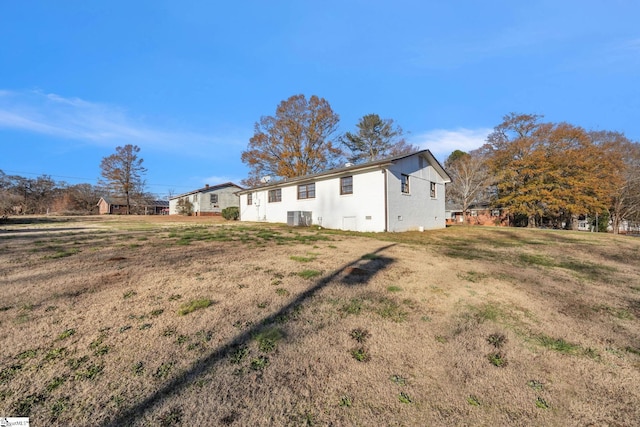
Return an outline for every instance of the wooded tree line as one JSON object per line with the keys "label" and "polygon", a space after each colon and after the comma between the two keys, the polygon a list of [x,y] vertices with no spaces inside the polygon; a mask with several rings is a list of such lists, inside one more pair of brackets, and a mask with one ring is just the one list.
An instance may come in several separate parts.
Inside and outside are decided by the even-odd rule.
{"label": "wooded tree line", "polygon": [[57,182],[47,175],[42,175],[35,178],[28,178],[17,175],[8,175],[0,169],[0,215],[27,214],[45,214],[51,212],[89,214],[97,211],[96,205],[100,197],[104,194],[104,190],[100,187],[85,183],[72,185],[62,181]]}
{"label": "wooded tree line", "polygon": [[17,175],[7,175],[0,169],[0,215],[61,213],[66,214],[89,214],[97,212],[97,203],[101,197],[116,197],[124,199],[121,204],[126,205],[126,213],[133,213],[132,207],[148,205],[154,198],[153,194],[146,193],[144,189],[145,183],[142,177],[147,170],[142,166],[143,159],[138,157],[139,147],[130,144],[117,148],[115,153],[102,159],[100,166],[101,176],[97,186],[86,183],[70,185],[63,181],[57,182],[47,175],[42,175],[36,178],[27,178]]}
{"label": "wooded tree line", "polygon": [[508,211],[513,225],[527,225],[532,227],[544,225],[560,228],[574,228],[578,216],[599,217],[603,223],[611,220],[615,232],[623,220],[640,221],[640,144],[630,140],[621,133],[612,131],[588,131],[580,127],[566,123],[542,122],[542,115],[512,114],[506,116],[488,137],[485,146],[469,153],[455,152],[444,163],[453,181],[447,188],[448,201],[460,205],[466,214],[472,204],[485,204]]}

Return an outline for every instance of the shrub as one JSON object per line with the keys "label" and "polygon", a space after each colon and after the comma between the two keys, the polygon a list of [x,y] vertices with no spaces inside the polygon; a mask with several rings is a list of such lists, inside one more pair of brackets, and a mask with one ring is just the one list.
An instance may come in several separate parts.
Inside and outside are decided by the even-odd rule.
{"label": "shrub", "polygon": [[179,199],[176,206],[177,210],[178,213],[182,215],[189,216],[193,214],[193,203],[186,198],[183,198]]}
{"label": "shrub", "polygon": [[228,220],[238,220],[239,218],[239,208],[234,206],[224,208],[221,213],[222,217]]}

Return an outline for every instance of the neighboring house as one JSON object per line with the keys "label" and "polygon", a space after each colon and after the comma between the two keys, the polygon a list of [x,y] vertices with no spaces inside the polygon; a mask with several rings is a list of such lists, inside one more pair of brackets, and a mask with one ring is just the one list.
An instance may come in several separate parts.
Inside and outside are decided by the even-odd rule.
{"label": "neighboring house", "polygon": [[236,193],[244,188],[230,182],[212,186],[206,185],[205,187],[170,198],[169,203],[169,214],[174,215],[183,213],[180,207],[180,202],[188,202],[191,204],[190,215],[201,216],[205,216],[220,215],[223,209],[230,207],[239,207],[239,198]]}
{"label": "neighboring house", "polygon": [[[480,204],[478,205],[472,205],[468,208],[466,218],[466,224],[475,225],[498,226],[509,226],[509,217],[505,209],[495,208],[490,207],[488,204]],[[447,204],[446,213],[447,223],[448,225],[465,224],[465,217],[462,208],[457,206]]]}
{"label": "neighboring house", "polygon": [[[626,219],[619,222],[618,233],[623,234],[640,234],[640,221],[631,221]],[[609,231],[613,231],[613,226],[610,220],[608,228]]]}
{"label": "neighboring house", "polygon": [[[168,215],[169,201],[155,200],[148,203],[140,204],[134,201],[131,201],[131,214],[157,215]],[[126,199],[118,197],[102,196],[98,202],[99,214],[126,214],[127,212]]]}
{"label": "neighboring house", "polygon": [[271,183],[240,191],[240,220],[287,223],[291,225],[315,225],[328,228],[366,232],[400,231],[445,228],[445,183],[450,182],[450,177],[428,149],[414,153],[357,165],[350,165],[320,173]]}

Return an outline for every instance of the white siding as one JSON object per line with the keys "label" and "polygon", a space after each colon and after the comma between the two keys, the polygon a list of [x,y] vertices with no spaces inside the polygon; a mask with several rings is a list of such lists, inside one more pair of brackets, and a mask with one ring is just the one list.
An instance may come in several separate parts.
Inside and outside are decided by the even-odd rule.
{"label": "white siding", "polygon": [[[241,194],[240,199],[240,213],[242,221],[259,221],[287,223],[287,211],[308,211],[312,212],[313,225],[320,225],[324,227],[335,229],[348,229],[356,231],[385,231],[384,182],[384,171],[377,169],[372,171],[348,173],[339,176],[311,181],[303,181],[281,186],[282,194],[282,202],[268,202],[268,190],[257,190],[253,192],[253,205],[247,205],[247,194]],[[298,200],[297,195],[298,185],[315,182],[316,198]],[[353,194],[340,195],[340,180],[341,176],[353,176]]]}
{"label": "white siding", "polygon": [[[252,192],[253,204],[247,206],[247,193],[240,195],[240,219],[244,221],[261,221],[283,223],[287,223],[287,211],[305,211],[312,212],[313,225],[320,225],[326,228],[378,232],[387,231],[398,232],[422,229],[445,228],[445,183],[449,180],[435,160],[427,150],[404,157],[395,158],[386,163],[374,164],[360,168],[356,167],[326,176],[317,176],[308,180],[297,180],[291,183],[280,183],[269,188],[281,188],[283,201],[268,203],[268,189],[256,189]],[[315,182],[316,198],[297,200],[297,186]],[[340,195],[340,177],[353,176],[353,194]],[[403,174],[409,176],[409,193],[404,195],[401,188],[401,178]],[[436,197],[431,196],[431,183],[435,183]]]}

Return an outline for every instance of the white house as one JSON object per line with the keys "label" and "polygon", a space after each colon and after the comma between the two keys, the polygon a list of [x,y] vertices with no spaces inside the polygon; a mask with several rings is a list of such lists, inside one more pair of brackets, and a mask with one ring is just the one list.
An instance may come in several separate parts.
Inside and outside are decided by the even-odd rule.
{"label": "white house", "polygon": [[200,216],[220,215],[224,208],[234,206],[239,207],[239,196],[236,194],[238,190],[242,190],[242,187],[230,182],[212,186],[207,185],[203,188],[175,196],[170,198],[169,203],[169,215],[182,214],[179,205],[180,200],[191,203],[191,215]]}
{"label": "white house", "polygon": [[417,152],[358,165],[349,165],[317,174],[270,183],[239,191],[240,201],[240,220],[287,223],[291,225],[316,225],[328,228],[366,232],[398,232],[411,230],[445,228],[445,184],[452,180],[428,149]]}

